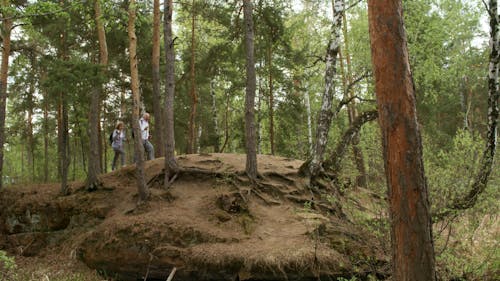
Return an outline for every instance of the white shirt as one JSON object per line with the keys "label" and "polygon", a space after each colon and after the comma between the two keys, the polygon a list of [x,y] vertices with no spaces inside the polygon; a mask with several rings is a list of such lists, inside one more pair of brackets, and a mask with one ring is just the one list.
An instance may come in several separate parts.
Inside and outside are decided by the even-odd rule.
{"label": "white shirt", "polygon": [[139,122],[140,126],[142,140],[148,140],[149,138],[149,122],[144,119],[145,118],[140,118]]}

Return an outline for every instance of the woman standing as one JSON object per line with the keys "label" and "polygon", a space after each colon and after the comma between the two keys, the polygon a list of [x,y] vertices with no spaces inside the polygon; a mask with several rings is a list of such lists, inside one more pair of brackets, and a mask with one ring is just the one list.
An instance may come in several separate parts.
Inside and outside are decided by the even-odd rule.
{"label": "woman standing", "polygon": [[117,163],[119,157],[121,161],[121,165],[120,167],[124,165],[125,163],[125,155],[124,144],[125,138],[124,127],[124,123],[120,121],[119,121],[115,127],[115,130],[113,131],[112,138],[112,147],[114,151],[114,158],[112,164],[112,170],[115,170]]}

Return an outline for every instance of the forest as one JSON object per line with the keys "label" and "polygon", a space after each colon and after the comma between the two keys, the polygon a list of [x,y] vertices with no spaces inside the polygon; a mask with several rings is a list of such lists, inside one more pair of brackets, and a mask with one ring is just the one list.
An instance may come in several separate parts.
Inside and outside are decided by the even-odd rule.
{"label": "forest", "polygon": [[[238,192],[232,204],[248,204],[244,215],[237,214],[245,233],[259,232],[256,226],[248,231],[247,215],[255,225],[258,219],[241,187],[249,188],[248,194],[271,206],[294,199],[295,208],[346,221],[370,233],[389,262],[364,256],[370,270],[349,269],[349,275],[319,271],[316,277],[327,276],[332,280],[496,280],[500,274],[500,228],[499,221],[500,173],[497,154],[500,44],[497,1],[439,0],[163,0],[141,1],[129,0],[0,0],[1,48],[0,89],[0,192],[3,208],[14,212],[15,190],[56,188],[55,198],[90,196],[106,191],[112,183],[130,172],[133,183],[135,211],[128,212],[138,216],[160,198],[182,198],[174,188],[197,176],[237,186]],[[0,216],[0,272],[0,280],[26,280],[9,272],[9,265],[19,258],[10,248],[8,218]],[[118,121],[123,123],[125,166],[114,170],[112,139]],[[145,112],[151,114],[149,133],[155,160],[145,159],[140,120]],[[301,200],[271,190],[283,181],[300,190]],[[233,280],[289,280],[266,276],[262,277],[252,271],[252,277]],[[234,172],[221,171],[222,166],[240,159]],[[124,281],[131,273],[109,266],[110,272],[118,272]],[[146,256],[147,273],[160,275]],[[196,280],[181,271],[172,280]],[[298,161],[293,172],[284,172],[288,161]],[[198,280],[227,280],[219,275],[207,275]],[[224,163],[203,170],[208,161]],[[304,277],[289,275],[290,280],[317,280]],[[92,263],[87,252],[82,259],[90,268]],[[370,193],[369,207],[363,205],[365,195]],[[91,279],[55,279],[50,280],[95,280]]]}

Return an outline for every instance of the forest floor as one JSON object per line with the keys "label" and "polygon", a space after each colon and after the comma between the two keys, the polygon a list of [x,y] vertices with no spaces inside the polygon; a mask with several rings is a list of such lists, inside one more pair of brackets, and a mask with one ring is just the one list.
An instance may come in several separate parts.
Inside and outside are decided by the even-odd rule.
{"label": "forest floor", "polygon": [[151,193],[150,201],[139,205],[134,164],[101,176],[102,188],[89,193],[82,182],[71,183],[69,196],[59,196],[59,185],[34,185],[9,187],[0,192],[0,247],[16,257],[18,274],[26,276],[26,280],[66,280],[57,278],[69,272],[78,276],[77,280],[142,280],[147,276],[151,280],[165,280],[173,267],[178,268],[174,280],[247,280],[315,280],[320,276],[332,281],[339,277],[361,276],[384,276],[388,270],[387,239],[375,238],[374,227],[360,227],[349,219],[364,211],[368,220],[377,221],[377,217],[365,211],[383,203],[367,190],[358,189],[356,198],[350,200],[352,208],[346,208],[345,199],[332,190],[311,190],[306,181],[297,174],[302,161],[280,157],[259,155],[258,160],[261,178],[256,186],[244,176],[245,155],[228,154],[179,155],[178,162],[183,170],[168,191],[162,188],[164,158],[146,161],[146,173]]}

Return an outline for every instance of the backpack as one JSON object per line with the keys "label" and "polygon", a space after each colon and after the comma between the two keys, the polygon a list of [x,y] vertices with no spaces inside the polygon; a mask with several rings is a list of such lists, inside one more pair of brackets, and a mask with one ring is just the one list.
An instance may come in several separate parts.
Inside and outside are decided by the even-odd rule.
{"label": "backpack", "polygon": [[113,140],[114,131],[112,131],[109,137],[110,146],[111,144],[112,146]]}

